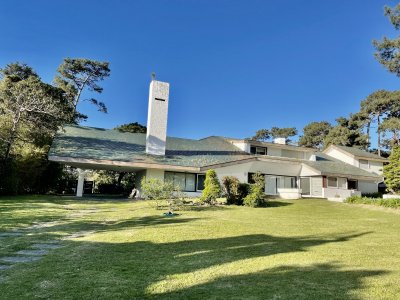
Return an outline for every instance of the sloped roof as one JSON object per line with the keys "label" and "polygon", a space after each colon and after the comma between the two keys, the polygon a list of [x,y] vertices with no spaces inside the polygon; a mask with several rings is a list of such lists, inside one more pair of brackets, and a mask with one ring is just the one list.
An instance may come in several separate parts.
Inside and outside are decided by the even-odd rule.
{"label": "sloped roof", "polygon": [[251,156],[233,145],[224,139],[219,137],[210,137],[199,140],[187,139],[171,137],[167,137],[166,146],[166,155],[162,156],[150,155],[145,152],[146,138],[146,134],[140,133],[123,133],[116,130],[103,129],[99,128],[71,125],[58,132],[54,140],[49,153],[49,157],[61,157],[85,159],[114,161],[138,163],[147,163],[193,167],[199,167],[249,158]]}
{"label": "sloped roof", "polygon": [[361,149],[353,147],[342,146],[338,145],[332,145],[332,147],[335,147],[352,155],[356,157],[363,158],[379,160],[383,161],[387,161],[387,159],[377,155],[378,154],[371,153]]}
{"label": "sloped roof", "polygon": [[327,155],[321,152],[316,154],[317,160],[315,161],[304,161],[303,163],[308,166],[316,170],[321,172],[322,175],[347,175],[350,177],[367,177],[372,178],[381,179],[381,176],[367,171],[343,162]]}

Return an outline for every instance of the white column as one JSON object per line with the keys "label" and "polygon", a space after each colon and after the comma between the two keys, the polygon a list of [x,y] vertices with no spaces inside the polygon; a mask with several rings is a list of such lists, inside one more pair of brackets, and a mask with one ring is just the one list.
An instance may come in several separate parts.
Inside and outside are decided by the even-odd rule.
{"label": "white column", "polygon": [[76,195],[78,197],[82,197],[83,195],[83,191],[85,175],[85,171],[81,169],[77,169],[78,173],[78,181]]}

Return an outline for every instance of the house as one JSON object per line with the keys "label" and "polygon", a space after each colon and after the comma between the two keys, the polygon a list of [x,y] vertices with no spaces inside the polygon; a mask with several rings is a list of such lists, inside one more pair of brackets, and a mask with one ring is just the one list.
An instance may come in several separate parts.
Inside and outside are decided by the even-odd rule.
{"label": "house", "polygon": [[205,172],[210,169],[214,169],[220,179],[225,176],[235,176],[242,182],[251,182],[253,173],[259,172],[265,176],[265,194],[273,196],[294,199],[305,197],[316,197],[340,200],[352,195],[377,192],[379,183],[383,181],[382,169],[386,159],[359,149],[337,146],[330,146],[323,153],[309,148],[288,145],[285,139],[279,138],[271,142],[262,142],[251,140],[212,136],[197,140],[172,137],[167,136],[167,121],[169,98],[169,83],[152,80],[150,85],[147,133],[123,133],[115,130],[69,125],[57,133],[49,153],[49,160],[79,168],[77,196],[82,196],[85,169],[97,169],[136,172],[136,186],[140,189],[140,182],[143,177],[150,177],[172,181],[183,189],[188,196],[199,196],[204,187]]}

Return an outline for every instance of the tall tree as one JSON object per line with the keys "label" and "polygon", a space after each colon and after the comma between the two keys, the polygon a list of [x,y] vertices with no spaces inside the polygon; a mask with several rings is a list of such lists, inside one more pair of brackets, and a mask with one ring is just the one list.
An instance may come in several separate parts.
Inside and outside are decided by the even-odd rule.
{"label": "tall tree", "polygon": [[278,128],[280,127],[272,127],[270,131],[271,136],[274,138],[285,138],[289,140],[287,141],[291,141],[287,138],[297,135],[297,129],[294,127]]}
{"label": "tall tree", "polygon": [[5,144],[4,159],[8,159],[13,146],[18,141],[33,141],[34,136],[39,137],[55,132],[58,126],[68,118],[68,106],[62,90],[44,83],[37,77],[31,76],[23,80],[15,81],[15,77],[6,76],[0,83],[0,122],[2,126],[0,133],[0,140]]}
{"label": "tall tree", "polygon": [[380,155],[381,149],[381,132],[379,131],[379,127],[382,119],[389,113],[392,106],[393,101],[395,101],[393,92],[385,90],[378,90],[369,95],[366,99],[361,102],[361,108],[360,113],[366,117],[367,123],[367,128],[368,140],[370,140],[369,134],[371,133],[369,129],[372,122],[376,120],[378,127],[378,155]]}
{"label": "tall tree", "polygon": [[[373,43],[376,49],[375,57],[389,72],[393,73],[397,76],[400,76],[400,38],[398,37],[392,39],[384,37],[382,41],[373,40]],[[393,25],[396,30],[400,30],[400,4],[398,4],[393,8],[385,6],[385,10],[384,14],[388,17],[390,21]]]}
{"label": "tall tree", "polygon": [[383,142],[387,148],[391,148],[396,146],[400,146],[400,119],[398,118],[392,117],[394,118],[390,118],[386,119],[381,123],[379,129],[378,127],[379,132],[382,132],[385,138],[388,134],[392,136],[388,139],[385,139]]}
{"label": "tall tree", "polygon": [[257,131],[256,131],[255,135],[250,139],[258,141],[262,141],[264,142],[269,140],[271,136],[270,133],[271,132],[267,129],[261,129]]}
{"label": "tall tree", "polygon": [[324,146],[325,148],[332,144],[335,145],[339,145],[353,147],[364,148],[368,142],[367,136],[363,133],[361,128],[357,122],[354,122],[349,118],[340,117],[336,119],[337,125],[331,129],[324,139]]}
{"label": "tall tree", "polygon": [[5,68],[0,68],[0,77],[3,78],[7,76],[11,81],[18,81],[27,79],[31,76],[38,78],[40,77],[37,74],[31,67],[24,63],[17,62],[13,63],[7,64]]}
{"label": "tall tree", "polygon": [[303,131],[303,135],[301,136],[299,140],[299,144],[300,146],[309,147],[320,149],[323,147],[323,143],[324,139],[332,128],[332,126],[329,122],[325,121],[320,121],[322,122],[312,122],[304,127]]}
{"label": "tall tree", "polygon": [[[83,92],[87,87],[91,92],[102,93],[103,89],[98,83],[106,78],[110,75],[109,63],[80,58],[66,58],[57,70],[58,74],[55,78],[55,84],[66,92],[67,95],[72,104],[75,121],[88,118],[77,111],[78,104],[82,101],[81,97]],[[84,100],[88,101],[98,107],[98,110],[104,113],[107,113],[107,108],[104,103],[94,98],[84,99]]]}
{"label": "tall tree", "polygon": [[137,122],[135,122],[133,123],[123,124],[116,127],[114,129],[119,131],[121,132],[140,133],[146,133],[147,131],[147,127]]}

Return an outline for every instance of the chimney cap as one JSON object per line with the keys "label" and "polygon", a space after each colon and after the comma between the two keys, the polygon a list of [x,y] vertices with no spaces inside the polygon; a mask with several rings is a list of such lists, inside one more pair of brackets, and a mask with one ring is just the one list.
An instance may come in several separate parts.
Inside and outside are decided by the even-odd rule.
{"label": "chimney cap", "polygon": [[156,74],[157,73],[153,72],[151,74],[151,78],[152,82],[154,80],[156,80]]}

